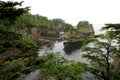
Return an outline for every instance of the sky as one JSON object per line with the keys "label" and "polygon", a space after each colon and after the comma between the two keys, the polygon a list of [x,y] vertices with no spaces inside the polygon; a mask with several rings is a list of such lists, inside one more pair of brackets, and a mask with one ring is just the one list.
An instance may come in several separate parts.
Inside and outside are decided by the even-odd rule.
{"label": "sky", "polygon": [[[99,29],[104,25],[102,24],[109,23],[120,23],[120,0],[24,0],[24,1],[23,7],[24,6],[31,6],[30,11],[33,14],[37,14],[48,17],[48,19],[59,18],[63,19],[64,21],[65,19],[65,22],[69,23],[75,26],[76,26],[79,21],[84,21],[82,20],[88,21],[95,26],[93,27],[98,30]],[[23,1],[23,0],[10,0],[11,1]],[[8,1],[8,0],[4,0],[4,1]]]}

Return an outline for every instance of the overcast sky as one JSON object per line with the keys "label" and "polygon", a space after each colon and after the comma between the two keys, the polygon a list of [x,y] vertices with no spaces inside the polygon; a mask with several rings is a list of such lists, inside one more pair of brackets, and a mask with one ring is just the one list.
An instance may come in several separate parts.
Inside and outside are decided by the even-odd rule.
{"label": "overcast sky", "polygon": [[[95,27],[95,28],[99,29],[97,28],[103,24],[108,23],[120,23],[120,0],[24,0],[24,6],[31,6],[31,11],[29,11],[33,14],[37,14],[45,16],[49,18],[50,19],[56,18],[60,18],[64,20],[66,21],[64,22],[70,23],[75,26],[79,21],[83,21],[84,20],[88,21],[94,25]],[[9,0],[12,1],[23,1],[21,0]]]}

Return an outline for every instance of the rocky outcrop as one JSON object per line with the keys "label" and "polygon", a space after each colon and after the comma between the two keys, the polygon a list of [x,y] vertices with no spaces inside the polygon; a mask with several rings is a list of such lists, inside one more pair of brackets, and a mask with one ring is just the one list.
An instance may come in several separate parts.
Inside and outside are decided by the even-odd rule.
{"label": "rocky outcrop", "polygon": [[76,31],[70,31],[72,32],[67,32],[64,34],[64,38],[67,39],[82,39],[88,37],[89,37],[94,34],[94,30],[93,32],[86,32],[78,34],[77,35]]}
{"label": "rocky outcrop", "polygon": [[88,27],[87,27],[80,29],[74,29],[71,31],[67,32],[64,34],[64,38],[68,40],[67,42],[64,42],[64,51],[67,53],[72,53],[70,52],[77,50],[75,49],[80,49],[80,48],[82,45],[84,39],[90,37],[92,37],[90,36],[94,34],[94,30],[92,26]]}
{"label": "rocky outcrop", "polygon": [[61,30],[63,33],[63,30],[65,26],[65,24],[58,24],[60,25],[56,26],[56,28],[51,28],[51,29],[44,27],[28,27],[15,29],[15,32],[23,34],[24,39],[27,39],[35,41],[41,46],[42,46],[51,42],[51,41],[60,40],[67,39],[65,40],[76,39],[80,39],[80,40],[85,38],[88,37],[89,37],[94,34],[94,29],[92,25],[90,23],[88,27],[76,29],[73,29],[67,32],[66,32],[62,35],[60,35]]}
{"label": "rocky outcrop", "polygon": [[59,37],[59,31],[56,29],[41,29],[40,32],[40,36],[45,37]]}
{"label": "rocky outcrop", "polygon": [[84,38],[89,37],[95,33],[94,30],[93,26],[91,25],[87,27],[82,28],[84,27],[80,28],[74,29],[71,31],[65,33],[64,36],[65,39],[80,39]]}
{"label": "rocky outcrop", "polygon": [[82,45],[82,42],[84,41],[67,41],[69,42],[64,42],[64,51],[69,54],[71,54],[71,52],[77,50],[78,48],[79,50]]}
{"label": "rocky outcrop", "polygon": [[36,27],[28,28],[30,27],[26,27],[24,28],[19,28],[14,31],[17,33],[18,33],[22,34],[24,39],[26,39],[36,41],[38,39],[40,32],[40,28]]}

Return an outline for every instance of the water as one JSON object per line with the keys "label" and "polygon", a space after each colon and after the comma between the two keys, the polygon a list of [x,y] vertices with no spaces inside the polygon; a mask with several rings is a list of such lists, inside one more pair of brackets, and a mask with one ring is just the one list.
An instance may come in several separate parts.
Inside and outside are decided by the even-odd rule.
{"label": "water", "polygon": [[69,54],[65,54],[67,53],[63,50],[64,48],[64,44],[62,44],[66,41],[59,42],[57,41],[54,43],[52,44],[54,45],[48,46],[47,45],[42,48],[44,49],[40,49],[39,52],[39,56],[43,55],[45,52],[59,52],[65,57],[69,60],[73,60],[87,63],[88,62],[87,59],[81,57],[82,54],[83,56],[84,52],[80,51],[80,49],[73,51]]}

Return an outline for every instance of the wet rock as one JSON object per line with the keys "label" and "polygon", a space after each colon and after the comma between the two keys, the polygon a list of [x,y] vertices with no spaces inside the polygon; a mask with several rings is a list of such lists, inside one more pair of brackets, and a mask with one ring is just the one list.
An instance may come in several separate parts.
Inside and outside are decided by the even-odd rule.
{"label": "wet rock", "polygon": [[35,72],[32,72],[23,79],[24,80],[38,80],[38,79],[40,75],[40,70],[36,70]]}
{"label": "wet rock", "polygon": [[68,41],[70,42],[66,42],[62,43],[64,44],[64,51],[69,54],[73,51],[77,50],[78,48],[79,50],[82,45],[82,41]]}

